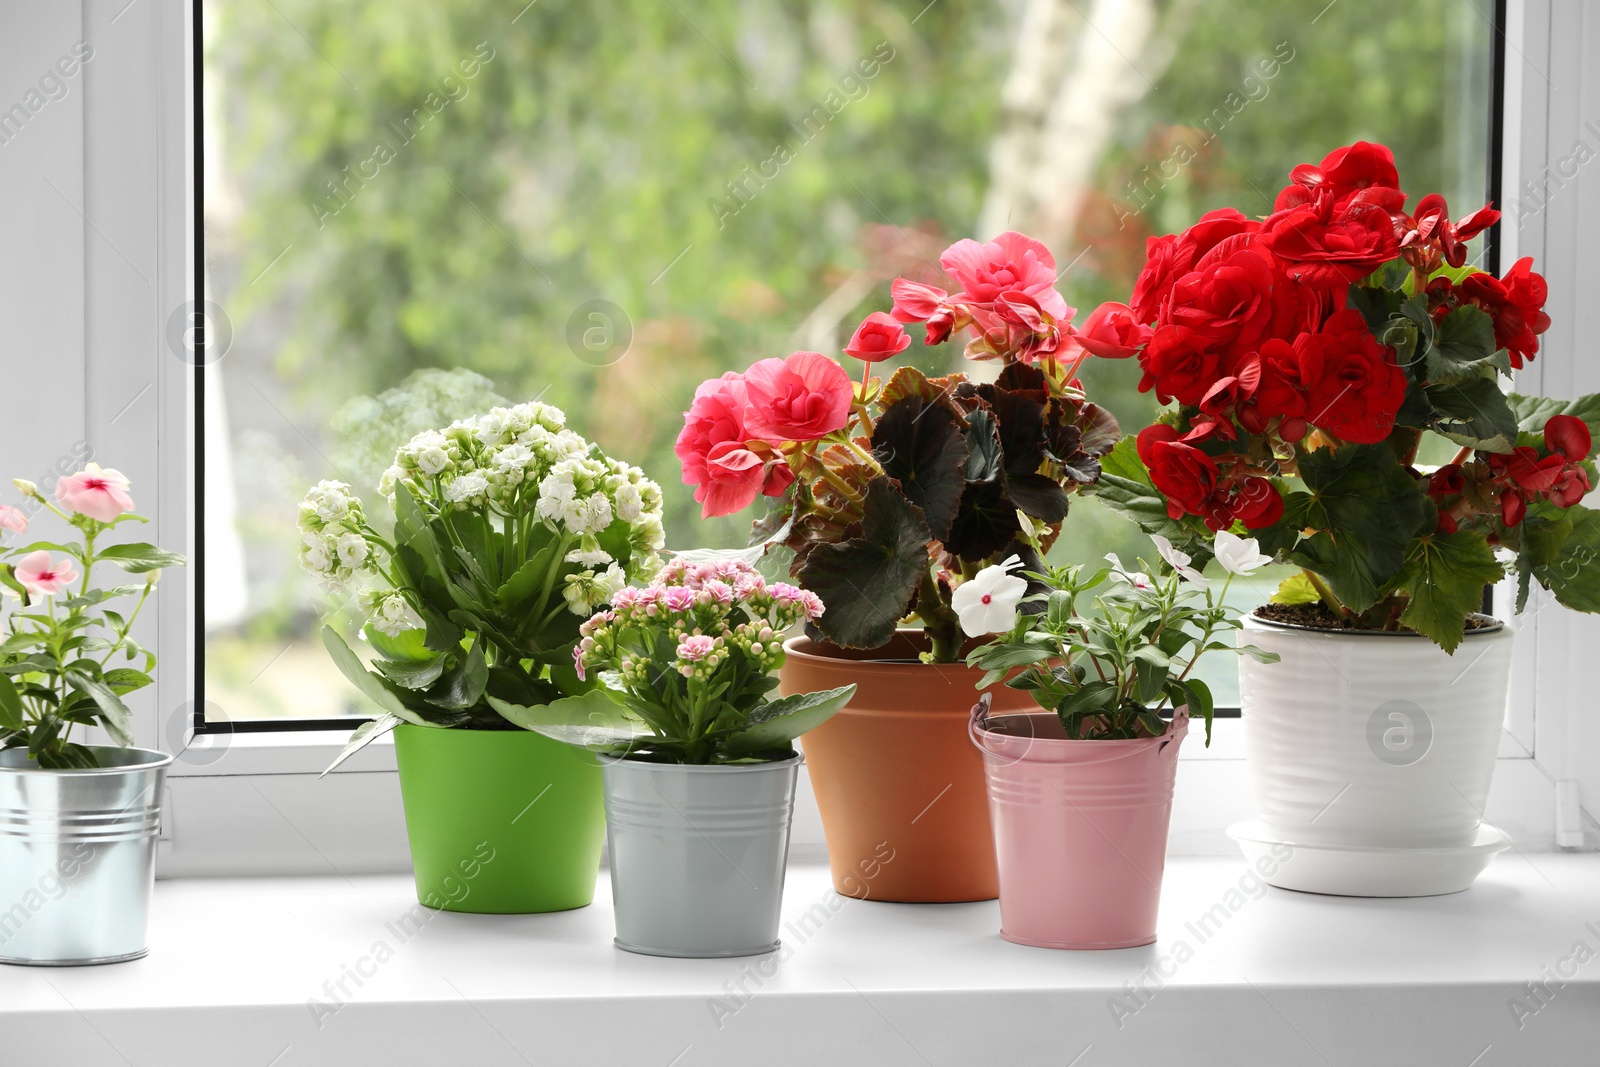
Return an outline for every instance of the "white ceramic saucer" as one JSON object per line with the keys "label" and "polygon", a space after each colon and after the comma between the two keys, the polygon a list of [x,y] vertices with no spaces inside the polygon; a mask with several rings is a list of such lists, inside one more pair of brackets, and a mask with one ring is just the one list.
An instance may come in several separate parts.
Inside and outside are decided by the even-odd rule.
{"label": "white ceramic saucer", "polygon": [[1276,869],[1263,877],[1272,885],[1298,891],[1334,895],[1373,897],[1400,897],[1450,894],[1467,890],[1496,854],[1511,846],[1511,839],[1502,831],[1484,822],[1473,841],[1466,846],[1435,848],[1381,847],[1297,844],[1257,819],[1230,825],[1226,834],[1240,845],[1246,857],[1258,871]]}

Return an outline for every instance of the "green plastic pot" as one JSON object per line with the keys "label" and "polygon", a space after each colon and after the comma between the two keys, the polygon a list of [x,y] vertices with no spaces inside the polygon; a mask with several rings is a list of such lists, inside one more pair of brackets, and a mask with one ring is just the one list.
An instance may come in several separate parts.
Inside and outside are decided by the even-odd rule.
{"label": "green plastic pot", "polygon": [[442,910],[477,913],[540,913],[580,908],[592,903],[604,837],[602,775],[596,758],[590,753],[525,730],[438,729],[401,724],[394,732],[400,782],[419,902]]}

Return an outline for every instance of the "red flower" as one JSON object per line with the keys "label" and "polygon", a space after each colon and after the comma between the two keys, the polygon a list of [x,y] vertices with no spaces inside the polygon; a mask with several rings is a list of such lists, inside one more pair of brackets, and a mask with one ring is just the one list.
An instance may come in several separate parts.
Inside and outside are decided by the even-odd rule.
{"label": "red flower", "polygon": [[1590,432],[1585,422],[1574,416],[1558,414],[1549,417],[1544,427],[1543,434],[1546,448],[1552,452],[1559,454],[1569,461],[1580,461],[1588,458],[1592,445]]}
{"label": "red flower", "polygon": [[1289,277],[1313,288],[1341,288],[1366,276],[1398,254],[1399,248],[1389,212],[1382,207],[1356,200],[1339,206],[1330,193],[1319,193],[1310,204],[1277,212],[1264,222],[1261,237],[1264,246],[1285,263]]}
{"label": "red flower", "polygon": [[892,317],[902,323],[924,322],[935,315],[948,301],[948,295],[945,290],[897,276],[891,284],[891,293],[893,298]]}
{"label": "red flower", "polygon": [[1435,242],[1445,261],[1454,267],[1463,266],[1466,256],[1465,243],[1499,220],[1502,215],[1489,204],[1453,223],[1448,216],[1448,206],[1444,197],[1438,194],[1428,194],[1417,204],[1413,219],[1414,225],[1401,240],[1402,248],[1423,247]]}
{"label": "red flower", "polygon": [[[1229,517],[1238,519],[1251,529],[1258,529],[1273,525],[1284,515],[1284,502],[1276,487],[1267,479],[1256,476],[1249,476],[1241,483],[1231,502]],[[1212,529],[1220,529],[1225,527],[1219,526]]]}
{"label": "red flower", "polygon": [[1531,493],[1542,493],[1555,486],[1566,466],[1565,458],[1559,454],[1541,457],[1535,449],[1528,447],[1518,447],[1513,450],[1505,465],[1506,473],[1516,486]]}
{"label": "red flower", "polygon": [[1262,225],[1231,208],[1223,208],[1206,213],[1184,234],[1146,238],[1146,264],[1137,280],[1129,302],[1135,316],[1142,324],[1155,322],[1176,281],[1191,270],[1197,262],[1219,244],[1237,235],[1255,233]]}
{"label": "red flower", "polygon": [[903,326],[887,313],[873,311],[858,327],[843,351],[867,363],[879,362],[905,350],[912,343]]}
{"label": "red flower", "polygon": [[1114,302],[1100,304],[1089,316],[1081,329],[1072,334],[1071,340],[1090,354],[1104,358],[1127,358],[1136,354],[1153,336],[1152,328],[1137,320],[1128,305]]}
{"label": "red flower", "polygon": [[1399,190],[1397,173],[1392,152],[1384,145],[1360,141],[1328,153],[1319,166],[1304,164],[1296,166],[1290,173],[1291,185],[1280,193],[1274,211],[1309,203],[1318,193],[1326,192],[1342,204],[1363,195],[1367,201],[1392,206],[1389,210],[1398,210],[1406,198]]}
{"label": "red flower", "polygon": [[1544,278],[1531,269],[1532,257],[1524,257],[1516,262],[1503,278],[1498,281],[1486,273],[1474,273],[1455,286],[1459,300],[1476,304],[1490,313],[1494,320],[1496,346],[1508,350],[1513,368],[1521,368],[1524,359],[1532,361],[1539,348],[1539,336],[1549,328],[1551,320],[1542,310],[1547,296],[1547,286]]}
{"label": "red flower", "polygon": [[1187,514],[1200,514],[1216,487],[1220,471],[1215,462],[1200,450],[1177,440],[1178,432],[1173,426],[1157,422],[1140,431],[1135,442],[1138,454],[1150,472],[1153,483],[1165,497],[1169,517],[1175,519]]}
{"label": "red flower", "polygon": [[1220,248],[1202,258],[1197,268],[1178,279],[1164,305],[1161,319],[1163,323],[1192,329],[1208,338],[1213,346],[1252,350],[1266,334],[1272,322],[1274,311],[1272,297],[1276,275],[1270,255],[1260,248],[1244,248],[1219,256]]}
{"label": "red flower", "polygon": [[1452,463],[1439,468],[1430,476],[1427,492],[1435,500],[1462,492],[1465,485],[1461,464]]}
{"label": "red flower", "polygon": [[744,375],[747,409],[745,415],[746,426],[751,433],[769,441],[814,441],[845,426],[854,394],[850,378],[837,362],[819,353],[802,351],[791,354],[787,359],[764,359],[751,366]]}
{"label": "red flower", "polygon": [[1313,343],[1297,348],[1300,380],[1307,385],[1306,417],[1313,424],[1351,443],[1379,443],[1388,437],[1406,393],[1406,376],[1395,363],[1392,349],[1376,341],[1359,312],[1347,309],[1332,316],[1319,334],[1313,336]]}
{"label": "red flower", "polygon": [[1196,405],[1219,377],[1220,355],[1210,347],[1209,337],[1185,326],[1162,326],[1154,331],[1151,339],[1138,358],[1144,373],[1138,388],[1142,392],[1155,388],[1159,401],[1167,404],[1174,398],[1186,405]]}
{"label": "red flower", "polygon": [[1578,504],[1592,488],[1586,471],[1580,466],[1570,466],[1564,470],[1556,485],[1545,496],[1557,507],[1568,508]]}
{"label": "red flower", "polygon": [[1509,527],[1519,525],[1526,513],[1526,502],[1516,490],[1508,488],[1501,493],[1499,501],[1501,508],[1503,524]]}

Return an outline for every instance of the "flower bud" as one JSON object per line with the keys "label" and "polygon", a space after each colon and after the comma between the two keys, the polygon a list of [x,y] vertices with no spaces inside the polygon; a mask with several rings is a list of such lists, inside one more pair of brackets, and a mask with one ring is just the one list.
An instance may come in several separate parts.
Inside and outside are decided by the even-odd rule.
{"label": "flower bud", "polygon": [[31,481],[20,478],[13,479],[13,484],[27,497],[42,499],[39,494],[36,484]]}

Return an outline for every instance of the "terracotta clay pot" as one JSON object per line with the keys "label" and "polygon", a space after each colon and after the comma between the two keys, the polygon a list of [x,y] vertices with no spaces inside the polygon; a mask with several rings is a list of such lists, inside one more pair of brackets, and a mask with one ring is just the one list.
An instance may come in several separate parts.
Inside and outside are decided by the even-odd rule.
{"label": "terracotta clay pot", "polygon": [[[968,738],[968,721],[982,673],[960,664],[923,665],[916,657],[930,646],[919,630],[901,630],[890,644],[875,650],[843,649],[801,637],[785,642],[788,657],[779,674],[784,694],[822,690],[853,683],[859,687],[849,706],[800,739],[823,822],[834,887],[843,896],[897,902],[957,902],[995,899],[999,891],[982,756]],[[996,685],[991,691],[995,713],[1038,710],[1027,693]]]}

